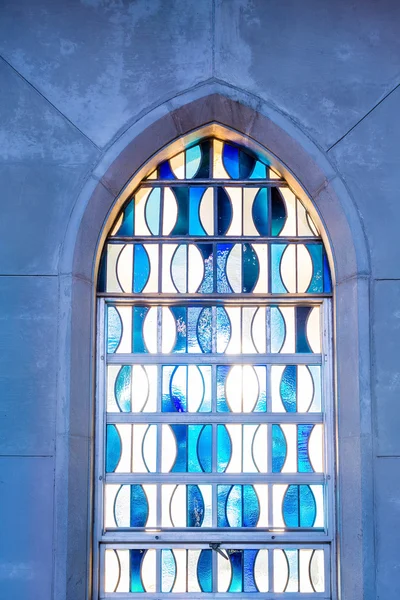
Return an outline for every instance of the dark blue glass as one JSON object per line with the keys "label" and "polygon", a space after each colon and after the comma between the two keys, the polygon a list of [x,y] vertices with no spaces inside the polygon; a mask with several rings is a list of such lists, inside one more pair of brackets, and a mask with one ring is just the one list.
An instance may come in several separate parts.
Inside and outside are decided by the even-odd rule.
{"label": "dark blue glass", "polygon": [[122,445],[120,436],[117,429],[115,425],[110,424],[106,426],[106,472],[109,473],[114,472],[120,460],[122,451]]}
{"label": "dark blue glass", "polygon": [[231,440],[229,434],[225,425],[217,425],[217,472],[224,472],[229,463],[231,456],[232,451],[232,447]]}
{"label": "dark blue glass", "polygon": [[202,592],[208,593],[212,592],[212,551],[207,549],[201,551],[197,565],[197,574],[198,582]]}
{"label": "dark blue glass", "polygon": [[229,176],[233,179],[239,179],[239,148],[226,143],[223,144],[222,158],[225,169]]}
{"label": "dark blue glass", "polygon": [[114,353],[118,347],[121,340],[122,334],[122,321],[116,307],[110,306],[107,311],[107,353]]}
{"label": "dark blue glass", "polygon": [[204,275],[203,280],[198,290],[200,294],[201,293],[213,293],[213,244],[198,244],[197,246],[202,256],[204,263]]}
{"label": "dark blue glass", "polygon": [[145,554],[146,550],[136,549],[129,550],[130,560],[130,593],[145,592],[142,582],[141,575],[141,564]]}
{"label": "dark blue glass", "polygon": [[229,196],[226,192],[222,187],[217,187],[217,212],[218,216],[217,223],[217,235],[225,235],[228,230],[231,223],[233,213],[232,206]]}
{"label": "dark blue glass", "polygon": [[148,255],[143,245],[141,244],[134,244],[134,266],[133,289],[133,293],[139,293],[143,290],[147,283],[150,276],[150,263]]}
{"label": "dark blue glass", "polygon": [[287,365],[283,372],[281,381],[280,386],[280,393],[283,404],[287,412],[297,412],[297,367],[293,365]]}
{"label": "dark blue glass", "polygon": [[309,345],[306,332],[306,327],[308,318],[311,311],[312,307],[297,306],[295,309],[296,335],[296,353],[311,353],[312,351]]}
{"label": "dark blue glass", "polygon": [[324,282],[324,293],[331,293],[332,291],[332,285],[328,260],[325,250],[323,252],[323,270],[324,276],[323,274]]}
{"label": "dark blue glass", "polygon": [[148,517],[149,507],[147,497],[141,485],[130,485],[130,527],[145,527]]}
{"label": "dark blue glass", "polygon": [[178,306],[174,306],[170,308],[176,322],[176,336],[175,345],[172,351],[178,353],[182,352],[186,352],[186,333],[187,329],[186,312],[186,307]]}
{"label": "dark blue glass", "polygon": [[217,293],[232,293],[232,289],[228,281],[226,271],[227,260],[230,253],[234,245],[227,243],[217,244]]}
{"label": "dark blue glass", "polygon": [[133,310],[133,318],[132,341],[132,347],[134,353],[147,353],[148,351],[145,345],[143,337],[143,327],[144,321],[149,310],[149,307],[142,307],[134,306],[132,310]]}
{"label": "dark blue glass", "polygon": [[243,149],[239,149],[239,175],[240,179],[249,179],[250,175],[254,169],[256,162],[256,158],[248,151],[244,151]]}
{"label": "dark blue glass", "polygon": [[244,551],[243,577],[243,584],[244,592],[250,593],[259,591],[255,582],[254,573],[255,561],[259,550],[253,550],[249,549]]}
{"label": "dark blue glass", "polygon": [[[323,248],[321,244],[305,244],[306,247],[311,257],[313,266],[313,273],[311,281],[309,286],[306,293],[321,293],[324,291],[323,278]],[[301,268],[301,265],[298,267]]]}
{"label": "dark blue glass", "polygon": [[308,448],[309,439],[311,432],[314,426],[309,424],[306,425],[297,425],[298,433],[298,471],[301,473],[313,472],[313,469],[309,459]]}
{"label": "dark blue glass", "polygon": [[193,179],[206,179],[210,178],[210,147],[211,143],[210,140],[206,140],[200,143],[201,155],[201,160],[199,168]]}
{"label": "dark blue glass", "polygon": [[232,485],[219,485],[218,488],[217,515],[218,527],[226,528],[230,526],[227,515],[227,502],[229,494],[233,487]]}
{"label": "dark blue glass", "polygon": [[205,187],[191,187],[189,193],[189,234],[195,236],[204,236],[207,234],[201,224],[200,217],[200,203],[203,195],[206,189]]}
{"label": "dark blue glass", "polygon": [[170,410],[174,412],[187,412],[187,366],[175,367],[170,380]]}
{"label": "dark blue glass", "polygon": [[170,235],[173,236],[180,236],[188,234],[189,226],[189,187],[172,187],[171,189],[175,196],[177,203],[177,209],[178,211],[177,220],[173,229]]}
{"label": "dark blue glass", "polygon": [[197,340],[201,350],[204,353],[210,353],[212,350],[212,311],[211,307],[206,307],[201,310],[197,322],[196,332],[197,336]]}
{"label": "dark blue glass", "polygon": [[280,426],[275,424],[272,427],[272,472],[274,473],[281,472],[285,462],[287,453],[287,444],[285,436]]}
{"label": "dark blue glass", "polygon": [[131,412],[131,402],[132,380],[132,370],[130,366],[126,365],[121,367],[116,378],[115,382],[114,393],[117,404],[121,412]]}
{"label": "dark blue glass", "polygon": [[287,216],[285,204],[281,194],[278,188],[273,187],[271,190],[271,236],[278,236],[281,232],[285,224]]}
{"label": "dark blue glass", "polygon": [[158,174],[159,179],[176,179],[175,175],[174,175],[170,165],[169,160],[168,160],[161,163],[158,168],[159,176]]}
{"label": "dark blue glass", "polygon": [[268,236],[269,231],[268,230],[268,215],[269,211],[268,202],[268,195],[269,193],[267,188],[261,188],[258,192],[252,206],[252,216],[254,224],[258,233],[262,236]]}
{"label": "dark blue glass", "polygon": [[122,236],[132,237],[134,233],[134,204],[133,200],[130,200],[123,210],[123,219],[121,224],[114,236],[119,236],[124,237]]}
{"label": "dark blue glass", "polygon": [[259,275],[259,261],[256,253],[253,248],[251,244],[244,243],[242,247],[242,260],[243,268],[242,272],[243,274],[242,289],[243,293],[251,293],[256,285]]}
{"label": "dark blue glass", "polygon": [[198,486],[196,485],[187,485],[187,527],[201,527],[204,519],[204,502],[202,494]]}
{"label": "dark blue glass", "polygon": [[102,254],[99,267],[98,279],[97,290],[99,293],[106,292],[107,282],[107,244],[105,244]]}
{"label": "dark blue glass", "polygon": [[228,591],[231,592],[243,592],[243,550],[234,550],[232,549],[228,551],[229,560],[231,564],[232,574],[230,585]]}
{"label": "dark blue glass", "polygon": [[170,425],[172,431],[175,437],[176,442],[177,452],[174,464],[172,468],[171,467],[171,472],[179,472],[179,473],[188,471],[188,453],[187,449],[188,443],[188,432],[187,425],[177,425],[173,424],[175,425]]}

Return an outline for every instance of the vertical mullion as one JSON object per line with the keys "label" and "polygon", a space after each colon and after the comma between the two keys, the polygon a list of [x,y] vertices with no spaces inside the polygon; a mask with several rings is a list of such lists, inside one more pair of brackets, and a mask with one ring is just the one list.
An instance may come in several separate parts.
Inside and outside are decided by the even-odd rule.
{"label": "vertical mullion", "polygon": [[268,554],[268,583],[269,591],[274,593],[274,549],[270,547]]}
{"label": "vertical mullion", "polygon": [[156,547],[155,552],[156,550],[156,593],[160,593],[161,591],[161,549]]}
{"label": "vertical mullion", "polygon": [[104,587],[102,584],[104,572],[104,562],[100,542],[104,526],[104,512],[103,508],[104,498],[104,484],[105,476],[104,453],[104,447],[106,436],[105,402],[106,388],[107,383],[105,358],[106,350],[105,319],[106,315],[104,299],[99,299],[97,305],[98,309],[97,322],[97,383],[95,412],[96,426],[98,436],[95,453],[95,495],[94,518],[95,526],[94,531],[95,535],[93,569],[93,589],[94,597],[97,597],[103,590],[98,587]]}

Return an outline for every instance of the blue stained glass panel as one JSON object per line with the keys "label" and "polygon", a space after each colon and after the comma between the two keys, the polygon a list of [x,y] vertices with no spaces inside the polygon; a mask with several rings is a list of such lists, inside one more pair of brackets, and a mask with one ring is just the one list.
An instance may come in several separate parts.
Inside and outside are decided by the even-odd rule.
{"label": "blue stained glass panel", "polygon": [[285,341],[286,333],[286,328],[285,321],[281,312],[277,306],[271,306],[270,312],[271,322],[271,353],[279,353]]}
{"label": "blue stained glass panel", "polygon": [[243,550],[235,550],[231,549],[227,551],[231,565],[232,572],[232,576],[230,584],[228,591],[233,593],[242,592],[243,590]]}
{"label": "blue stained glass panel", "polygon": [[255,565],[255,561],[259,550],[244,550],[243,580],[243,591],[247,593],[257,592],[258,590],[255,580],[254,573]]}
{"label": "blue stained glass panel", "polygon": [[[323,272],[323,249],[321,244],[305,244],[306,247],[311,257],[313,266],[313,273],[311,281],[309,286],[306,293],[321,293],[324,291]],[[301,265],[298,266],[301,268]]]}
{"label": "blue stained glass panel", "polygon": [[141,574],[141,566],[144,555],[146,551],[139,549],[132,549],[129,551],[130,559],[130,592],[134,593],[141,592],[145,591],[142,583]]}
{"label": "blue stained glass panel", "polygon": [[231,335],[231,325],[230,320],[226,311],[223,307],[218,306],[217,309],[217,352],[222,353],[224,352],[229,342]]}
{"label": "blue stained glass panel", "polygon": [[162,592],[166,593],[171,592],[175,582],[177,573],[176,572],[176,562],[173,553],[170,549],[161,549],[161,588]]}
{"label": "blue stained glass panel", "polygon": [[306,328],[307,320],[312,309],[312,307],[296,306],[295,308],[296,330],[296,352],[301,353],[308,353],[312,352],[308,342]]}
{"label": "blue stained glass panel", "polygon": [[283,500],[283,514],[285,525],[292,528],[303,527],[313,527],[316,516],[316,504],[315,499],[310,487],[307,485],[289,485]]}
{"label": "blue stained glass panel", "polygon": [[170,309],[175,319],[176,323],[176,336],[175,345],[172,351],[176,353],[186,352],[187,325],[186,316],[186,307],[178,306],[171,306]]}
{"label": "blue stained glass panel", "polygon": [[269,232],[268,226],[269,222],[269,213],[268,198],[269,192],[267,188],[261,188],[258,192],[253,203],[252,212],[253,221],[257,231],[262,236],[267,236]]}
{"label": "blue stained glass panel", "polygon": [[206,189],[205,187],[191,187],[189,193],[189,234],[196,236],[205,236],[206,233],[201,224],[200,217],[200,203],[203,195]]}
{"label": "blue stained glass panel", "polygon": [[286,439],[281,427],[275,424],[272,427],[272,472],[275,473],[281,472],[285,462],[287,453],[287,444]]}
{"label": "blue stained glass panel", "polygon": [[264,164],[261,162],[257,160],[255,162],[253,170],[250,176],[250,179],[263,179],[267,178],[267,171],[268,167]]}
{"label": "blue stained glass panel", "polygon": [[202,592],[208,593],[212,592],[212,550],[202,550],[200,554],[197,566],[197,572],[198,582]]}
{"label": "blue stained glass panel", "polygon": [[222,154],[222,158],[225,169],[230,177],[233,179],[239,179],[239,148],[224,142]]}
{"label": "blue stained glass panel", "polygon": [[226,271],[227,261],[230,253],[233,247],[233,244],[226,243],[224,244],[217,244],[217,293],[232,293],[232,289],[228,281]]}
{"label": "blue stained glass panel", "polygon": [[[212,350],[212,309],[209,307],[204,307],[201,311],[198,317],[196,330],[196,334],[199,347],[201,348],[201,352],[206,353],[210,353]],[[196,314],[194,310],[193,312],[194,316]]]}
{"label": "blue stained glass panel", "polygon": [[177,450],[175,461],[170,472],[180,473],[187,472],[211,472],[211,456],[212,430],[211,425],[190,425],[172,424],[170,427],[175,438]]}
{"label": "blue stained glass panel", "polygon": [[197,247],[201,253],[204,263],[204,275],[203,280],[199,288],[199,293],[212,293],[214,288],[213,277],[213,266],[214,262],[213,257],[213,248],[212,244],[199,244]]}
{"label": "blue stained glass panel", "polygon": [[122,446],[121,439],[116,426],[112,424],[108,424],[106,427],[106,461],[105,466],[107,474],[108,473],[114,472],[117,467],[121,457],[122,450]]}
{"label": "blue stained glass panel", "polygon": [[278,236],[281,232],[285,224],[287,216],[285,204],[279,189],[275,187],[271,189],[271,232],[272,236]]}
{"label": "blue stained glass panel", "polygon": [[158,168],[159,175],[159,179],[165,179],[169,180],[172,179],[176,179],[170,165],[169,160],[168,160],[161,163]]}
{"label": "blue stained glass panel", "polygon": [[309,459],[308,446],[310,435],[314,425],[308,424],[306,425],[298,425],[298,471],[301,473],[313,472],[313,469]]}
{"label": "blue stained glass panel", "polygon": [[272,293],[284,294],[288,292],[282,280],[281,273],[281,264],[282,256],[287,247],[287,244],[271,244],[270,248],[271,256],[271,289]]}
{"label": "blue stained glass panel", "polygon": [[170,235],[173,236],[178,236],[187,235],[189,228],[189,187],[171,187],[176,199],[178,209],[178,213],[177,220],[172,231]]}
{"label": "blue stained glass panel", "polygon": [[121,237],[125,236],[129,237],[133,236],[134,228],[134,204],[132,199],[123,209],[123,219],[121,224],[118,230],[112,235],[117,236],[121,236]]}
{"label": "blue stained glass panel", "polygon": [[225,471],[229,463],[231,456],[232,451],[232,447],[231,440],[229,434],[225,425],[218,425],[217,428],[217,471],[221,473]]}
{"label": "blue stained glass panel", "polygon": [[229,197],[225,190],[221,187],[217,187],[217,213],[218,217],[217,222],[217,235],[225,235],[228,230],[231,223],[233,214],[232,205]]}
{"label": "blue stained glass panel", "polygon": [[139,293],[143,290],[146,285],[150,275],[150,263],[148,255],[143,245],[139,244],[134,244],[134,266],[133,289],[133,293]]}
{"label": "blue stained glass panel", "polygon": [[282,376],[280,387],[280,393],[284,407],[287,412],[297,412],[297,367],[293,365],[288,365],[284,370]]}
{"label": "blue stained glass panel", "polygon": [[201,150],[201,162],[199,167],[193,179],[206,179],[210,178],[210,147],[211,145],[210,140],[206,140],[201,142],[200,146]]}
{"label": "blue stained glass panel", "polygon": [[126,365],[121,367],[117,376],[115,383],[115,388],[114,392],[116,401],[119,408],[121,412],[131,412],[131,402],[132,370],[130,366]]}
{"label": "blue stained glass panel", "polygon": [[150,231],[153,235],[160,235],[160,226],[161,204],[161,188],[153,188],[148,197],[145,207],[145,217],[147,226]]}
{"label": "blue stained glass panel", "polygon": [[226,379],[228,375],[231,368],[230,366],[222,366],[218,365],[217,368],[217,412],[230,412],[226,399],[226,394],[225,389]]}
{"label": "blue stained glass panel", "polygon": [[149,508],[147,497],[141,485],[130,485],[130,527],[144,527],[146,524],[148,518]]}
{"label": "blue stained glass panel", "polygon": [[143,307],[136,306],[132,307],[133,315],[132,344],[133,352],[138,353],[147,353],[148,351],[145,345],[143,337],[143,327],[144,321],[149,310],[149,307]]}
{"label": "blue stained glass panel", "polygon": [[328,260],[325,250],[323,252],[323,267],[324,289],[324,293],[331,293],[332,291],[332,287],[330,271]]}
{"label": "blue stained glass panel", "polygon": [[243,274],[243,278],[242,289],[243,293],[248,293],[252,292],[257,282],[259,275],[259,261],[256,253],[253,248],[251,244],[245,243],[242,247]]}
{"label": "blue stained glass panel", "polygon": [[186,178],[189,179],[194,178],[196,174],[199,169],[201,162],[202,154],[200,145],[190,147],[186,151],[185,157],[186,161]]}
{"label": "blue stained glass panel", "polygon": [[204,512],[205,510],[203,497],[199,487],[196,485],[187,485],[187,527],[201,527],[204,519]]}

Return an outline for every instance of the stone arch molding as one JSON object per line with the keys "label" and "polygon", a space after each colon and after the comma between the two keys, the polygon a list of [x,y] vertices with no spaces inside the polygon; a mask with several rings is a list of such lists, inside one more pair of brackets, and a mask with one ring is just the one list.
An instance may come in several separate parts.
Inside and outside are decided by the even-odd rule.
{"label": "stone arch molding", "polygon": [[335,288],[335,321],[333,334],[336,352],[335,386],[337,415],[338,547],[338,597],[344,600],[368,600],[374,598],[373,513],[371,408],[370,395],[369,306],[369,260],[367,244],[359,216],[346,188],[324,153],[288,119],[261,101],[231,88],[219,85],[202,87],[179,96],[151,111],[128,129],[107,151],[88,179],[72,212],[60,258],[58,415],[55,502],[55,575],[54,598],[79,600],[90,597],[92,499],[91,494],[91,477],[93,457],[95,286],[99,256],[109,225],[126,198],[155,159],[160,160],[160,152],[179,152],[182,137],[219,133],[234,141],[238,141],[274,161],[291,185],[323,226],[325,245],[329,254]]}

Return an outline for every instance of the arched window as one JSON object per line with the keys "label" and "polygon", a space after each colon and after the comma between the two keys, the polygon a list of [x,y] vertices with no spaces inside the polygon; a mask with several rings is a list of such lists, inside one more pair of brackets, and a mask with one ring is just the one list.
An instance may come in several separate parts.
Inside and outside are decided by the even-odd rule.
{"label": "arched window", "polygon": [[160,163],[138,186],[111,227],[103,250],[98,283],[98,342],[95,541],[95,598],[158,598],[183,594],[189,598],[246,598],[259,592],[264,597],[332,598],[335,586],[333,428],[331,324],[331,281],[326,253],[315,221],[268,159],[230,141],[208,138],[188,143],[182,152]]}

